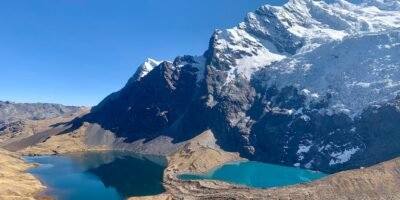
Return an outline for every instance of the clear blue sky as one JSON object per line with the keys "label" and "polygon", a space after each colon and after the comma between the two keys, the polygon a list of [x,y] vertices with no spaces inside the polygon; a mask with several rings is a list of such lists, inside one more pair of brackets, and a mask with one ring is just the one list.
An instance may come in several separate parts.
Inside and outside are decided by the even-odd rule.
{"label": "clear blue sky", "polygon": [[61,103],[69,105],[82,105],[91,106],[96,104],[108,94],[120,89],[137,68],[147,57],[172,60],[175,56],[187,54],[194,55],[200,55],[206,50],[209,38],[215,28],[228,28],[234,26],[243,19],[247,12],[254,10],[265,3],[274,4],[281,4],[286,0],[120,0],[116,1],[108,0],[1,0],[0,11],[0,100],[9,100],[19,102],[48,102]]}

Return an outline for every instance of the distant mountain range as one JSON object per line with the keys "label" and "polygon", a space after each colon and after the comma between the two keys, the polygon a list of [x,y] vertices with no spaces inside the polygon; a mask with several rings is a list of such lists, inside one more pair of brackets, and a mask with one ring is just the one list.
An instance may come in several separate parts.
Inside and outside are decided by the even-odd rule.
{"label": "distant mountain range", "polygon": [[58,104],[42,103],[16,103],[8,101],[0,101],[0,148],[9,143],[14,142],[23,138],[28,137],[52,128],[60,124],[68,122],[72,119],[88,112],[88,108],[84,107],[66,106]]}
{"label": "distant mountain range", "polygon": [[8,101],[0,101],[0,124],[8,123],[17,121],[26,120],[41,120],[48,119],[70,114],[78,111],[83,107],[69,106],[65,106],[60,104],[40,103],[16,103]]}

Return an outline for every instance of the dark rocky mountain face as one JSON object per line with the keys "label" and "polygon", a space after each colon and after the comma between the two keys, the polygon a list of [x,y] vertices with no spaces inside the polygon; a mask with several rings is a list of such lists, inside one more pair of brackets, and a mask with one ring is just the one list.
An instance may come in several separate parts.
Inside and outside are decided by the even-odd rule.
{"label": "dark rocky mountain face", "polygon": [[[119,137],[126,138],[126,142],[130,142],[144,138],[148,140],[152,139],[166,132],[186,111],[191,103],[195,93],[196,83],[196,74],[199,70],[193,67],[189,64],[177,67],[182,61],[178,60],[186,58],[178,58],[176,63],[164,62],[157,66],[146,76],[137,81],[130,82],[120,91],[107,98],[101,103],[88,115],[85,118],[88,122],[101,124],[103,128],[113,131]],[[185,62],[191,63],[190,56]]]}
{"label": "dark rocky mountain face", "polygon": [[[128,143],[142,139],[149,141],[160,136],[169,136],[175,144],[189,139],[206,130],[211,129],[215,136],[219,145],[225,150],[239,152],[246,158],[278,164],[308,168],[327,172],[331,172],[371,165],[400,155],[400,146],[396,144],[400,137],[400,124],[399,99],[396,95],[396,84],[400,79],[397,48],[389,46],[400,40],[399,33],[383,22],[372,22],[386,31],[378,32],[354,16],[350,17],[345,16],[342,11],[355,12],[359,15],[369,15],[364,7],[342,2],[328,5],[322,1],[292,0],[282,8],[265,6],[247,16],[246,20],[237,27],[223,31],[216,31],[210,41],[209,48],[202,57],[183,56],[177,58],[173,63],[165,62],[137,73],[122,90],[107,97],[82,120],[100,125]],[[394,12],[378,11],[388,16],[392,15],[393,19],[400,19],[400,14]],[[386,77],[387,85],[382,82],[382,77]],[[314,31],[324,34],[307,34]],[[353,33],[368,33],[360,36]],[[338,33],[348,37],[338,37]],[[308,30],[301,33],[302,28]]]}

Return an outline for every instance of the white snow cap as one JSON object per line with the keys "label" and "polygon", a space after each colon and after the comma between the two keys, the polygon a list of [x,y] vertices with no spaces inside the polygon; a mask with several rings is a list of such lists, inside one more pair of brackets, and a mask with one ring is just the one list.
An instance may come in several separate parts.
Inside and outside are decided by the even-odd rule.
{"label": "white snow cap", "polygon": [[[228,73],[228,83],[240,75],[250,80],[253,73],[275,62],[280,61],[294,54],[302,53],[311,51],[323,44],[335,41],[339,41],[346,37],[366,33],[379,32],[400,27],[400,11],[388,11],[380,8],[387,6],[395,7],[400,3],[396,0],[368,0],[368,2],[361,4],[353,4],[343,0],[339,0],[335,3],[329,4],[324,1],[306,0],[291,0],[282,6],[274,6],[266,5],[254,12],[250,12],[244,22],[240,23],[237,27],[221,31],[216,31],[214,47],[217,51],[216,55],[221,60],[230,64],[231,69]],[[379,5],[379,8],[375,7],[371,7],[371,5]]]}
{"label": "white snow cap", "polygon": [[151,58],[148,58],[140,67],[139,65],[138,71],[140,72],[139,74],[139,78],[141,78],[145,76],[152,70],[161,63],[163,62],[161,61],[157,61]]}
{"label": "white snow cap", "polygon": [[255,72],[266,71],[261,78],[257,72],[257,78],[265,79],[266,84],[275,84],[279,87],[295,86],[301,91],[309,91],[309,102],[317,101],[329,92],[332,96],[330,106],[326,113],[342,112],[354,117],[370,104],[385,102],[394,98],[400,90],[400,33],[400,0],[368,0],[360,4],[353,4],[343,0],[338,0],[333,3],[314,0],[291,0],[283,6],[274,6],[266,5],[254,12],[250,12],[244,22],[233,28],[216,32],[214,46],[217,58],[229,65],[231,69],[225,72],[228,76],[225,86],[240,76],[249,80],[254,77]]}

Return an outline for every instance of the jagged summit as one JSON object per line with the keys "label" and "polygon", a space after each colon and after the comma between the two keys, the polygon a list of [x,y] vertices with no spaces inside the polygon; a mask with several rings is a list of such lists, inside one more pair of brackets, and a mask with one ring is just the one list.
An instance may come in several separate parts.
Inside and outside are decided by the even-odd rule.
{"label": "jagged summit", "polygon": [[148,58],[145,62],[140,65],[132,78],[134,80],[139,80],[143,77],[145,76],[152,70],[161,63],[164,61],[157,61],[151,58]]}

